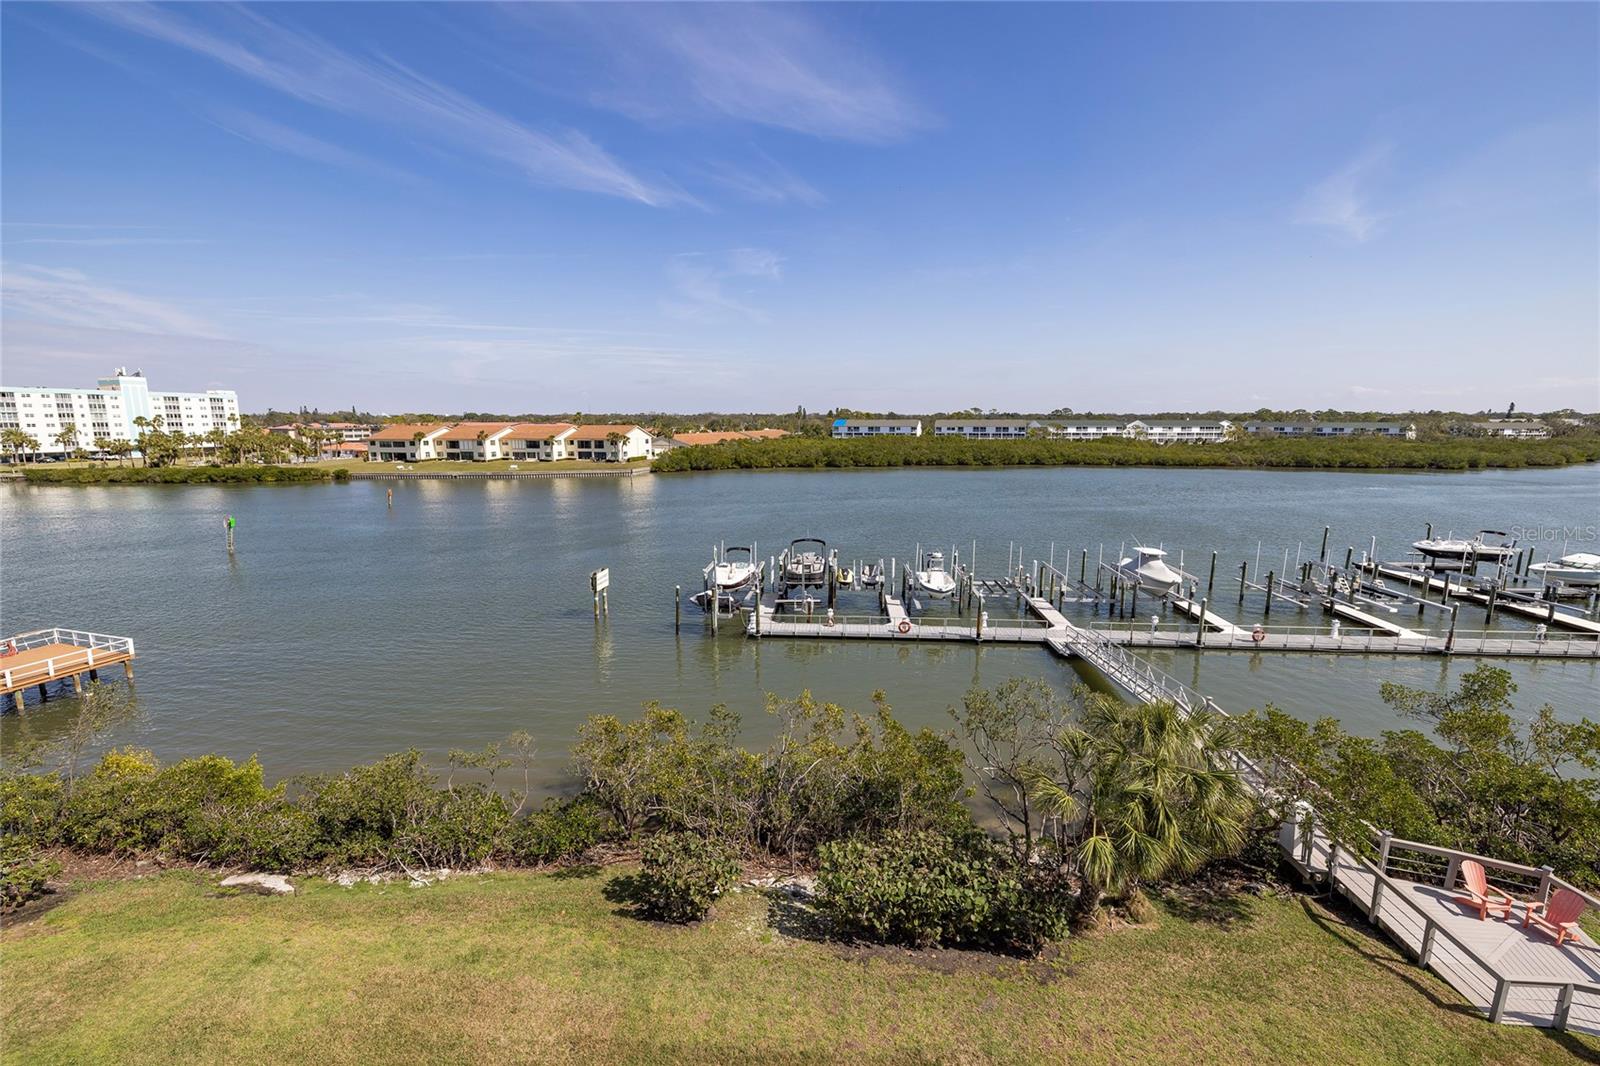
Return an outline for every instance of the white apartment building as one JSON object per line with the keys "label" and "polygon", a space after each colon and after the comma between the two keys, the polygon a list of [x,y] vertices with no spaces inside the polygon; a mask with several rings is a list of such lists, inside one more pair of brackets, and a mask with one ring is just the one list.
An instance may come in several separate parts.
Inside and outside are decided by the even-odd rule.
{"label": "white apartment building", "polygon": [[576,458],[598,461],[625,462],[633,459],[653,457],[653,435],[641,426],[631,425],[579,425],[567,441],[568,454]]}
{"label": "white apartment building", "polygon": [[449,424],[436,423],[420,424],[403,424],[397,423],[384,426],[370,436],[367,445],[367,457],[369,461],[415,462],[442,458],[443,448],[438,439],[451,428]]}
{"label": "white apartment building", "polygon": [[841,418],[834,421],[832,429],[832,438],[840,439],[885,435],[922,436],[922,426],[920,420],[912,419],[847,419]]}
{"label": "white apartment building", "polygon": [[538,424],[534,423],[518,423],[502,438],[501,449],[510,459],[518,461],[547,461],[571,458],[570,442],[579,427],[569,423]]}
{"label": "white apartment building", "polygon": [[1006,440],[1025,439],[1031,430],[1043,429],[1042,424],[1037,421],[1021,419],[985,419],[975,418],[935,419],[934,436],[957,436],[972,439],[995,440]]}
{"label": "white apartment building", "polygon": [[1472,423],[1473,429],[1477,434],[1517,439],[1547,439],[1550,435],[1548,427],[1541,422],[1530,420],[1519,420],[1497,419],[1484,422]]}
{"label": "white apartment building", "polygon": [[1286,437],[1307,437],[1332,438],[1370,436],[1379,436],[1412,440],[1416,439],[1415,425],[1406,423],[1370,421],[1344,422],[1292,422],[1250,421],[1244,427],[1247,433],[1254,435],[1269,434]]}
{"label": "white apartment building", "polygon": [[1127,435],[1125,423],[1112,421],[1075,419],[1071,421],[1053,424],[1046,427],[1051,437],[1055,439],[1080,440],[1097,440],[1109,437],[1123,437]]}
{"label": "white apartment building", "polygon": [[163,430],[201,436],[216,428],[231,432],[239,426],[240,410],[236,393],[231,390],[208,390],[202,393],[154,392],[141,372],[118,368],[110,377],[99,380],[95,389],[0,386],[0,429],[17,428],[40,440],[40,453],[61,455],[72,449],[57,437],[69,423],[76,431],[75,447],[95,453],[97,441],[136,441],[141,430],[134,420],[161,418]]}
{"label": "white apartment building", "polygon": [[1232,423],[1227,420],[1207,421],[1173,420],[1151,420],[1134,420],[1126,425],[1126,436],[1145,439],[1157,443],[1214,443],[1226,440],[1232,428]]}
{"label": "white apartment building", "polygon": [[509,453],[504,447],[505,438],[515,427],[517,423],[501,422],[462,422],[455,425],[437,438],[443,449],[442,458],[455,460],[488,461],[508,457]]}

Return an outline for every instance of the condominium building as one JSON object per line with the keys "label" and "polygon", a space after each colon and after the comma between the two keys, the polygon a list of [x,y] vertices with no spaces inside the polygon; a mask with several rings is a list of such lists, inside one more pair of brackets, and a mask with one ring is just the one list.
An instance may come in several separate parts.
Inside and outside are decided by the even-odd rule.
{"label": "condominium building", "polygon": [[501,448],[508,458],[518,461],[547,461],[571,458],[570,443],[578,427],[569,423],[538,424],[534,423],[518,423],[502,439]]}
{"label": "condominium building", "polygon": [[634,459],[653,457],[653,435],[638,425],[621,425],[586,425],[577,427],[568,445],[574,458],[601,461],[624,462]]}
{"label": "condominium building", "polygon": [[1477,434],[1516,439],[1545,439],[1550,436],[1549,429],[1544,423],[1533,420],[1511,419],[1495,419],[1490,421],[1472,423],[1472,428]]}
{"label": "condominium building", "polygon": [[230,432],[239,426],[240,409],[236,393],[231,390],[210,390],[194,393],[152,391],[142,372],[118,368],[111,376],[99,380],[95,389],[0,386],[0,429],[20,429],[40,441],[40,454],[63,454],[77,448],[93,453],[100,450],[99,442],[136,441],[145,424],[159,418],[162,430],[200,437],[217,428]]}
{"label": "condominium building", "polygon": [[446,423],[433,423],[411,424],[397,423],[384,426],[369,438],[366,458],[373,461],[417,462],[441,458],[443,449],[438,439],[452,427]]}
{"label": "condominium building", "polygon": [[1226,440],[1232,429],[1232,423],[1227,420],[1205,421],[1148,419],[1129,422],[1126,427],[1126,436],[1145,439],[1157,443],[1214,443]]}
{"label": "condominium building", "polygon": [[958,436],[973,439],[995,440],[1000,439],[1025,439],[1031,431],[1045,428],[1038,421],[1021,419],[999,419],[957,418],[935,420],[934,427],[934,436]]}
{"label": "condominium building", "polygon": [[1327,422],[1321,421],[1251,421],[1244,424],[1245,432],[1254,435],[1272,435],[1286,437],[1307,437],[1330,438],[1377,436],[1412,440],[1416,439],[1415,424],[1384,421]]}
{"label": "condominium building", "polygon": [[910,436],[922,436],[922,427],[919,419],[891,419],[883,418],[849,419],[841,418],[834,421],[832,429],[832,437],[841,439],[885,435]]}
{"label": "condominium building", "polygon": [[1109,437],[1123,437],[1127,435],[1127,428],[1125,423],[1115,421],[1075,419],[1070,421],[1053,424],[1046,427],[1051,437],[1055,439],[1080,440],[1097,440]]}
{"label": "condominium building", "polygon": [[268,433],[298,439],[305,435],[307,431],[320,431],[333,440],[344,442],[366,442],[374,432],[383,427],[369,424],[346,422],[315,422],[301,423],[297,422],[268,427]]}
{"label": "condominium building", "polygon": [[462,422],[452,426],[437,438],[444,450],[442,458],[451,459],[489,461],[504,457],[502,446],[505,438],[515,427],[516,423],[502,422]]}

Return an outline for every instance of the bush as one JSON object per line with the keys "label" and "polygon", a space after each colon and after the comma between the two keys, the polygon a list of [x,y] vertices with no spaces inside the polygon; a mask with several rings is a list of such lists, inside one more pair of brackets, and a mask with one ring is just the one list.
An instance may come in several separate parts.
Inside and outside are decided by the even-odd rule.
{"label": "bush", "polygon": [[24,476],[30,484],[168,484],[251,483],[305,483],[331,480],[344,481],[349,479],[348,469],[298,466],[246,466],[154,467],[120,467],[100,466],[71,468],[35,467],[24,470]]}
{"label": "bush", "polygon": [[47,846],[58,842],[63,789],[61,779],[54,774],[0,774],[0,835],[25,841],[36,846]]}
{"label": "bush", "polygon": [[22,837],[8,834],[0,838],[0,910],[9,911],[42,894],[49,880],[61,872],[61,864],[57,861],[39,854],[33,843]]}
{"label": "bush", "polygon": [[599,843],[616,835],[615,823],[595,801],[584,795],[570,801],[550,800],[540,809],[512,822],[506,829],[503,854],[520,865],[537,865],[577,858]]}
{"label": "bush", "polygon": [[819,910],[841,936],[914,947],[965,946],[1034,952],[1065,935],[1073,897],[1060,871],[1044,868],[1014,869],[1009,857],[977,830],[954,835],[924,831],[893,831],[872,839],[855,838],[824,845],[819,851]]}
{"label": "bush", "polygon": [[648,839],[642,850],[642,869],[637,881],[641,908],[645,914],[665,921],[685,923],[705,918],[716,899],[732,887],[741,869],[733,851],[719,841],[686,833],[662,833]]}

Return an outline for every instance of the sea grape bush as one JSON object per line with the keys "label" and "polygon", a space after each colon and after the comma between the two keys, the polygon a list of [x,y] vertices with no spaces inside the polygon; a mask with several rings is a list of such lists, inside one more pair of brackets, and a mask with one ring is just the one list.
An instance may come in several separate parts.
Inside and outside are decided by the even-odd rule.
{"label": "sea grape bush", "polygon": [[998,847],[974,827],[954,835],[928,831],[891,831],[872,837],[830,842],[819,849],[818,910],[836,933],[848,938],[916,947],[966,946],[1032,953],[1066,934],[1074,897],[1065,878],[1048,866],[1017,865],[1009,851]]}
{"label": "sea grape bush", "polygon": [[641,870],[636,880],[638,904],[646,916],[677,923],[696,922],[709,914],[714,903],[735,884],[740,871],[737,854],[722,841],[691,833],[665,832],[651,836],[644,842],[641,852]]}

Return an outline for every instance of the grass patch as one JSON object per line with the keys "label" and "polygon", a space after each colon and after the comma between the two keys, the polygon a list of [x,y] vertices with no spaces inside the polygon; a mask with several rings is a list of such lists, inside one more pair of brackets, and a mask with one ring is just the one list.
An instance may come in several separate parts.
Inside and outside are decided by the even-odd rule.
{"label": "grass patch", "polygon": [[948,965],[947,953],[863,952],[777,934],[768,923],[772,902],[749,890],[720,901],[714,920],[687,928],[644,923],[624,916],[607,886],[628,871],[583,869],[575,876],[506,873],[447,881],[424,889],[302,881],[296,897],[279,899],[221,893],[212,877],[187,872],[88,886],[65,903],[0,933],[6,974],[0,1019],[8,1060],[18,1062],[565,1062],[1167,1062],[1517,1064],[1570,1061],[1600,1052],[1600,1044],[1521,1027],[1492,1026],[1468,1010],[1447,986],[1403,960],[1390,945],[1301,897],[1249,897],[1240,920],[1224,925],[1160,910],[1157,923],[1075,942],[1053,961]]}
{"label": "grass patch", "polygon": [[657,472],[736,469],[896,467],[1119,466],[1326,469],[1459,470],[1561,466],[1600,460],[1600,435],[1586,433],[1539,441],[1475,438],[1434,441],[1411,441],[1376,438],[1337,440],[1246,438],[1222,443],[1160,445],[1141,440],[1114,439],[1084,442],[1053,440],[982,441],[951,437],[883,437],[836,440],[798,437],[676,448],[654,461]]}
{"label": "grass patch", "polygon": [[310,464],[292,465],[126,467],[84,466],[78,467],[55,465],[28,468],[23,472],[27,482],[37,484],[205,484],[228,483],[304,483],[348,479],[349,462],[326,467]]}

